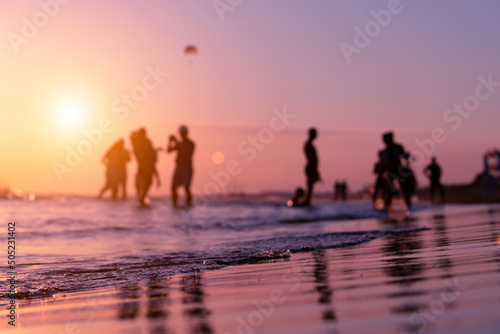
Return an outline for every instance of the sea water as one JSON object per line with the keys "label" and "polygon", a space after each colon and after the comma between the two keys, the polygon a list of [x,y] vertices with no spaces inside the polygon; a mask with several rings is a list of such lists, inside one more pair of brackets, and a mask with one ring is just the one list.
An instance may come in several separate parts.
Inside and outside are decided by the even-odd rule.
{"label": "sea water", "polygon": [[[310,208],[288,208],[285,201],[243,200],[217,200],[186,210],[172,209],[169,199],[152,199],[151,208],[139,208],[135,201],[102,201],[86,198],[60,197],[37,200],[0,200],[0,209],[4,236],[0,238],[7,248],[8,222],[16,222],[16,287],[19,298],[36,298],[60,292],[84,291],[100,287],[131,283],[147,279],[152,275],[159,277],[168,277],[181,273],[222,268],[226,266],[288,259],[294,253],[316,249],[355,246],[389,234],[405,232],[412,229],[388,224],[376,227],[362,223],[370,219],[389,220],[387,213],[375,211],[370,202],[352,202],[340,203],[328,202],[316,203]],[[422,204],[415,206],[412,216],[424,211],[430,206]],[[355,222],[346,225],[346,221]]]}

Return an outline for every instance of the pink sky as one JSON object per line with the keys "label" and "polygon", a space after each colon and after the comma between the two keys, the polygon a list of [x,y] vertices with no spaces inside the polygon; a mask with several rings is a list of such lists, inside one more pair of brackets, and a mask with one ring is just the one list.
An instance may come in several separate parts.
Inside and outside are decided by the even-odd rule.
{"label": "pink sky", "polygon": [[[29,38],[23,35],[24,16],[31,23],[42,9],[38,1],[2,3],[0,32],[3,36],[0,55],[1,79],[0,128],[3,139],[0,178],[8,180],[12,188],[32,192],[58,192],[97,193],[104,181],[104,168],[99,161],[113,142],[141,126],[146,127],[155,146],[165,147],[167,137],[183,123],[188,124],[196,144],[194,188],[201,190],[213,179],[209,175],[225,168],[227,161],[236,160],[241,168],[241,174],[231,177],[232,184],[241,185],[245,191],[292,190],[305,182],[303,172],[305,161],[302,150],[308,128],[313,125],[319,130],[317,145],[324,184],[319,184],[318,191],[330,190],[335,180],[345,178],[354,190],[373,181],[372,170],[377,150],[382,149],[381,132],[395,130],[397,140],[409,150],[419,149],[416,142],[431,138],[433,129],[442,128],[447,134],[446,142],[437,144],[434,152],[444,169],[443,182],[448,183],[469,182],[482,167],[482,153],[500,145],[498,136],[500,87],[493,87],[488,97],[454,129],[459,122],[442,119],[448,109],[474,95],[482,77],[500,81],[500,45],[498,41],[500,5],[494,1],[472,3],[467,1],[417,2],[401,1],[399,13],[348,62],[340,47],[342,42],[355,46],[355,27],[363,27],[375,18],[370,12],[388,9],[388,1],[355,2],[245,1],[219,16],[212,1],[120,1],[72,0],[56,9],[54,0],[41,1],[52,5],[53,16]],[[98,128],[100,120],[110,118],[114,127],[81,163],[59,181],[52,167],[54,161],[65,163],[67,145],[74,148],[85,138],[81,131]],[[269,125],[275,110],[285,109],[297,116],[264,147],[250,163],[237,147]],[[122,120],[112,109],[113,101],[142,84],[149,67],[170,73]],[[158,167],[164,184],[152,194],[168,193],[174,158],[162,153]],[[73,107],[80,115],[80,120],[70,126],[62,121],[62,112]],[[215,165],[210,158],[215,151],[224,152],[226,159],[222,165]],[[197,46],[200,54],[188,57],[182,52],[189,43]],[[419,164],[415,169],[421,185],[426,184]],[[13,34],[27,39],[13,47]],[[131,180],[136,168],[134,161],[128,168]]]}

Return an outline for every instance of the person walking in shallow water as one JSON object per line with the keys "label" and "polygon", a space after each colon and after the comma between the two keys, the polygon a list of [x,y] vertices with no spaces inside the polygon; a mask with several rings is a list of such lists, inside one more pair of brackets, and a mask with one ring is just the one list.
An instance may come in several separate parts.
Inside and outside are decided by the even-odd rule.
{"label": "person walking in shallow water", "polygon": [[307,195],[303,205],[310,205],[312,196],[313,188],[315,183],[321,180],[320,175],[318,169],[318,159],[316,150],[313,144],[313,142],[317,136],[317,132],[315,128],[310,128],[309,133],[309,138],[304,147],[304,151],[306,156],[307,163],[305,168],[305,172],[307,180]]}
{"label": "person walking in shallow water", "polygon": [[195,146],[194,142],[188,139],[188,130],[186,126],[180,126],[179,133],[182,141],[178,141],[174,135],[170,135],[167,147],[167,154],[177,150],[176,165],[172,181],[171,192],[173,205],[176,209],[179,207],[177,203],[178,199],[177,189],[180,185],[184,187],[186,195],[186,200],[185,204],[187,208],[192,206],[192,197],[190,188],[193,172],[192,161],[192,157],[194,153]]}
{"label": "person walking in shallow water", "polygon": [[373,174],[376,176],[376,179],[372,196],[372,201],[373,205],[375,205],[377,198],[379,192],[382,192],[384,198],[383,189],[384,191],[384,177],[383,156],[383,151],[379,151],[378,154],[379,159],[374,166]]}
{"label": "person walking in shallow water", "polygon": [[[409,197],[406,191],[410,187],[403,187],[402,183],[406,181],[405,175],[401,175],[402,169],[401,160],[405,155],[405,151],[402,145],[395,143],[393,139],[393,132],[388,132],[383,134],[382,139],[386,146],[386,147],[382,152],[382,156],[384,181],[384,201],[386,210],[391,206],[393,196],[396,194],[396,190],[394,186],[393,179],[396,178],[404,195],[405,199]],[[407,205],[409,206],[412,204],[407,201]]]}
{"label": "person walking in shallow water", "polygon": [[107,166],[106,175],[106,183],[100,192],[97,198],[100,200],[107,190],[112,190],[112,199],[115,200],[118,198],[118,191],[120,186],[122,189],[122,199],[126,199],[126,163],[130,161],[130,154],[124,147],[124,143],[123,139],[119,139],[106,153],[102,159],[102,162]]}
{"label": "person walking in shallow water", "polygon": [[138,194],[137,195],[139,203],[141,207],[147,207],[145,201],[150,187],[152,183],[152,179],[155,174],[158,184],[161,184],[155,166],[157,159],[157,153],[151,142],[146,136],[146,130],[142,128],[131,134],[131,139],[135,157],[137,158],[138,168],[136,178],[136,186]]}
{"label": "person walking in shallow water", "polygon": [[424,175],[430,178],[430,198],[431,202],[435,202],[434,201],[435,192],[438,191],[439,193],[441,203],[444,203],[444,189],[442,185],[440,180],[442,173],[442,169],[437,163],[435,157],[432,157],[431,164],[425,167],[424,171]]}

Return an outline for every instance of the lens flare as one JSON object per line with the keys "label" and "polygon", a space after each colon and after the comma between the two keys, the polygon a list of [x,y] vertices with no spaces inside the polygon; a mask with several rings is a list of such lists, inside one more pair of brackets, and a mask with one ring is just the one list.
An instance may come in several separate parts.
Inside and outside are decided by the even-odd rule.
{"label": "lens flare", "polygon": [[220,152],[221,151],[217,151],[212,154],[212,161],[213,163],[218,165],[222,164],[225,160],[225,156],[224,153]]}

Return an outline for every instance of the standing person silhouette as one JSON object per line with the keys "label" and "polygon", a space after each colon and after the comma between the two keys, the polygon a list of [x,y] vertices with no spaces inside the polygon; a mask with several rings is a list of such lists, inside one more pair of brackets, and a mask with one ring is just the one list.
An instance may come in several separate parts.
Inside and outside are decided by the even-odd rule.
{"label": "standing person silhouette", "polygon": [[188,130],[186,126],[182,125],[179,129],[179,133],[182,141],[178,141],[174,135],[170,135],[167,147],[167,154],[177,150],[176,162],[176,166],[173,177],[171,189],[173,206],[177,209],[179,207],[177,202],[178,200],[177,188],[180,186],[184,186],[186,197],[186,207],[192,207],[192,197],[190,187],[193,173],[192,162],[192,157],[194,153],[195,146],[194,142],[188,139]]}
{"label": "standing person silhouette", "polygon": [[441,175],[442,175],[442,171],[441,167],[437,163],[435,157],[432,157],[431,164],[425,167],[423,173],[429,178],[431,183],[430,186],[430,198],[431,202],[434,202],[434,196],[436,191],[440,192],[439,193],[441,203],[444,203],[444,189],[440,181]]}
{"label": "standing person silhouette", "polygon": [[122,199],[126,199],[126,163],[130,161],[130,154],[124,147],[124,143],[123,139],[120,139],[108,150],[102,159],[103,164],[107,165],[106,176],[106,183],[100,192],[97,198],[101,199],[104,193],[108,190],[112,190],[112,199],[116,200],[118,196],[119,185],[122,187]]}
{"label": "standing person silhouette", "polygon": [[383,162],[384,178],[386,182],[384,182],[385,187],[384,191],[385,199],[385,208],[387,209],[391,206],[392,198],[396,192],[393,181],[393,178],[397,178],[401,188],[404,192],[404,190],[401,184],[405,179],[400,175],[401,169],[401,158],[404,158],[405,152],[403,146],[394,142],[393,137],[394,136],[393,132],[388,132],[383,134],[382,138],[384,143],[385,143],[386,147],[382,152]]}
{"label": "standing person silhouette", "polygon": [[383,151],[379,151],[378,154],[379,159],[374,166],[373,174],[376,176],[376,179],[374,187],[374,191],[372,197],[372,201],[373,205],[375,205],[379,191],[381,191],[383,195],[384,185],[384,170],[383,155]]}
{"label": "standing person silhouette", "polygon": [[417,185],[416,179],[413,171],[410,165],[410,154],[404,153],[402,161],[404,162],[401,166],[400,170],[400,174],[403,178],[400,184],[403,194],[404,199],[408,209],[411,209],[411,197],[415,194]]}
{"label": "standing person silhouette", "polygon": [[318,169],[318,159],[317,155],[316,150],[313,144],[314,139],[317,137],[317,132],[315,128],[309,128],[309,138],[305,145],[304,150],[306,157],[307,163],[305,169],[306,176],[307,180],[307,187],[308,189],[306,198],[303,205],[309,206],[312,198],[313,187],[316,182],[321,180],[320,175]]}
{"label": "standing person silhouette", "polygon": [[135,133],[132,132],[131,139],[135,156],[138,164],[138,168],[136,178],[136,184],[138,200],[141,207],[147,207],[145,200],[152,182],[153,175],[156,176],[158,184],[161,184],[155,166],[157,159],[157,154],[150,140],[146,136],[146,130],[142,128]]}

